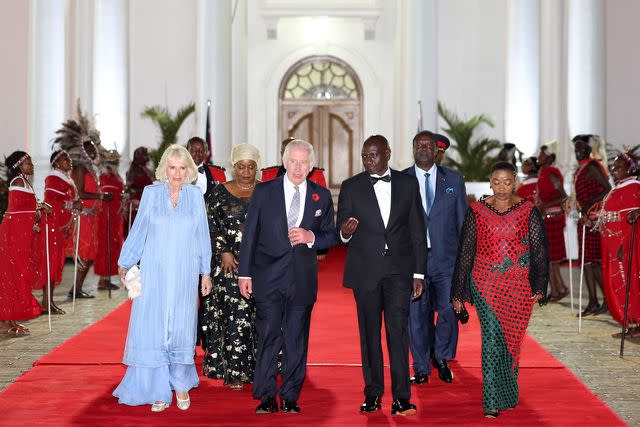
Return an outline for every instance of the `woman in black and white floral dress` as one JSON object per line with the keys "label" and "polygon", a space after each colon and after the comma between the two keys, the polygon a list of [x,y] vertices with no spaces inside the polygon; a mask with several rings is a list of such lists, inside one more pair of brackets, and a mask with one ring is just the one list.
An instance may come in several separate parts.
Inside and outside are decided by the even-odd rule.
{"label": "woman in black and white floral dress", "polygon": [[248,207],[255,185],[260,156],[258,149],[249,144],[241,144],[233,148],[231,158],[235,179],[217,186],[206,201],[213,253],[212,266],[213,290],[209,296],[203,300],[202,313],[202,324],[205,354],[203,364],[203,372],[208,377],[221,379],[234,390],[241,390],[244,383],[252,382],[254,372],[257,337],[255,326],[255,301],[244,299],[239,293],[237,271],[240,245]]}

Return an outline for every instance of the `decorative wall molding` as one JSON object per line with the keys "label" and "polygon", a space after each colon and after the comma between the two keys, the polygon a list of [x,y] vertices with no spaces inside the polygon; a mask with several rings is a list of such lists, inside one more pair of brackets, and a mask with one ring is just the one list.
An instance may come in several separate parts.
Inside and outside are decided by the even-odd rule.
{"label": "decorative wall molding", "polygon": [[266,27],[267,39],[276,40],[278,36],[278,23],[283,19],[306,17],[322,17],[352,19],[357,19],[361,21],[363,26],[363,36],[365,40],[375,40],[377,22],[382,12],[379,0],[346,0],[342,1],[330,0],[323,1],[315,0],[308,0],[304,2],[289,0],[265,0],[262,7],[262,14]]}

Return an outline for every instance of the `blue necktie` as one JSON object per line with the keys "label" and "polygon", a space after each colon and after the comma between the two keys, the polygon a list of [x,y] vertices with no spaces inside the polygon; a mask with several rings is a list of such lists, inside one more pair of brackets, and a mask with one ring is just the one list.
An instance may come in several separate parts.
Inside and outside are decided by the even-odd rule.
{"label": "blue necktie", "polygon": [[429,172],[424,174],[425,178],[425,201],[426,211],[427,215],[428,215],[432,206],[434,196],[430,186],[429,178],[430,176]]}

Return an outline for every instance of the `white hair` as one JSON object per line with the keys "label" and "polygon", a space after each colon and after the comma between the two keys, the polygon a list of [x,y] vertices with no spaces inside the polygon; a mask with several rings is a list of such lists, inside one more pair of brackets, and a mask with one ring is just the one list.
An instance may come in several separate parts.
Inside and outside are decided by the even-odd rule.
{"label": "white hair", "polygon": [[303,148],[307,150],[309,155],[309,166],[311,170],[315,164],[315,154],[313,146],[309,142],[302,140],[298,139],[294,139],[286,145],[282,158],[283,162],[283,165],[287,165],[289,157],[290,150],[295,147],[299,148]]}
{"label": "white hair", "polygon": [[165,150],[157,167],[155,173],[156,179],[165,183],[168,180],[167,175],[168,159],[177,159],[181,160],[187,169],[187,173],[185,179],[185,183],[193,183],[197,178],[197,168],[192,157],[186,148],[178,144],[172,144]]}

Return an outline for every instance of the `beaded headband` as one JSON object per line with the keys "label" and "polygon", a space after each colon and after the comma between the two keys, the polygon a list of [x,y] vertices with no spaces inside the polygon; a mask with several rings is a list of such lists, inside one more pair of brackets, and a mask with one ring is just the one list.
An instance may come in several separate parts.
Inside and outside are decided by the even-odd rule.
{"label": "beaded headband", "polygon": [[55,155],[51,161],[51,165],[52,165],[63,155],[68,155],[68,153],[64,150],[60,149],[58,153],[58,154]]}
{"label": "beaded headband", "polygon": [[23,163],[29,156],[28,154],[24,154],[12,167],[12,169],[18,169],[21,163]]}

